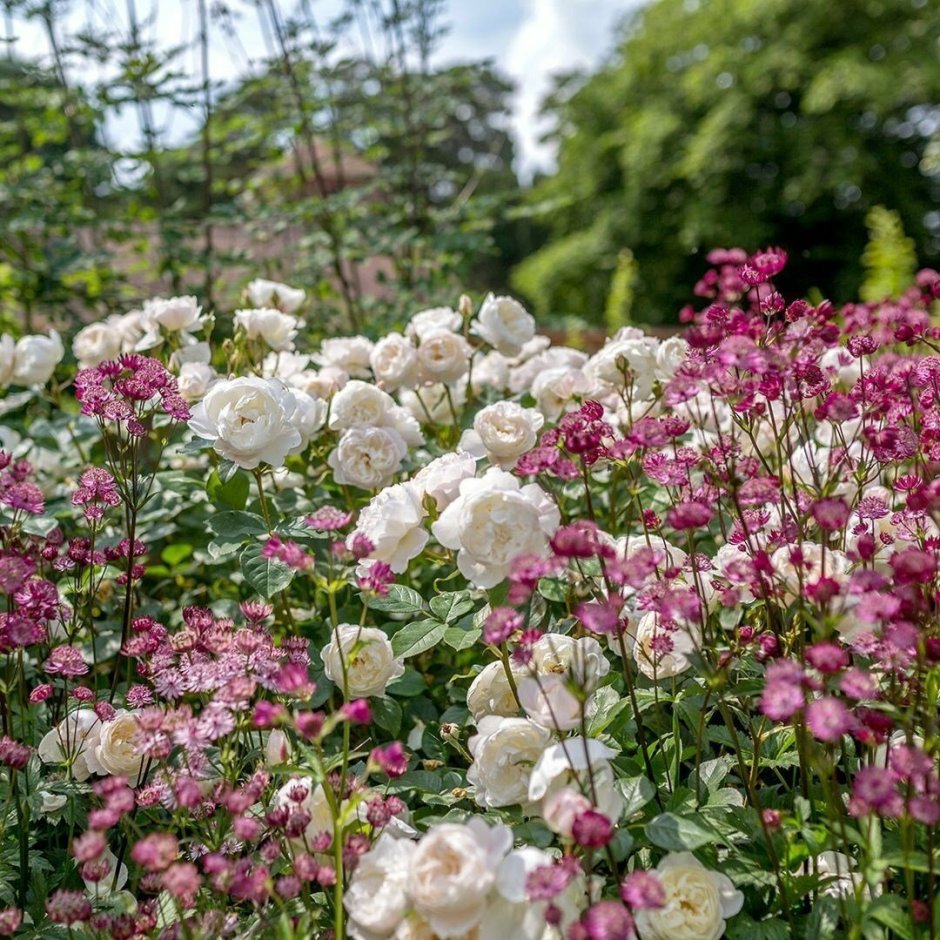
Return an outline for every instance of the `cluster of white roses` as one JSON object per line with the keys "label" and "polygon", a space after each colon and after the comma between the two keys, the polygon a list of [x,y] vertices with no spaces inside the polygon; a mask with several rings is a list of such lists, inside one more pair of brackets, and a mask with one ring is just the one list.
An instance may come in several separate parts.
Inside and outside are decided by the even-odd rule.
{"label": "cluster of white roses", "polygon": [[63,357],[64,349],[58,333],[51,331],[46,335],[40,334],[26,335],[17,340],[5,333],[0,336],[0,389],[4,389],[11,385],[29,387],[45,385],[51,377],[56,367]]}

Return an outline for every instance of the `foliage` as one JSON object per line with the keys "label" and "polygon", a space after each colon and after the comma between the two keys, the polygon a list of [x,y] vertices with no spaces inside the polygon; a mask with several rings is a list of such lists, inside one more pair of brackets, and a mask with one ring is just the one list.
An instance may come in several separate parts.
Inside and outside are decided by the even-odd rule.
{"label": "foliage", "polygon": [[556,120],[560,154],[558,172],[535,187],[533,196],[551,233],[548,245],[517,269],[514,285],[542,312],[591,312],[599,321],[619,252],[630,248],[638,263],[635,320],[651,322],[673,321],[700,261],[695,256],[712,244],[780,243],[792,257],[788,276],[843,301],[855,295],[860,283],[863,221],[873,205],[895,210],[922,257],[937,252],[936,206],[940,197],[936,161],[940,67],[936,52],[940,23],[936,4],[894,0],[850,0],[835,18],[826,0],[779,0],[758,4],[743,0],[657,0],[629,18],[618,52],[592,77],[566,76],[546,106]]}
{"label": "foliage", "polygon": [[913,239],[906,236],[898,214],[881,206],[874,206],[865,218],[869,233],[869,239],[862,256],[862,263],[866,271],[865,278],[860,289],[860,295],[864,301],[875,301],[887,298],[897,299],[913,284],[917,264],[916,249]]}

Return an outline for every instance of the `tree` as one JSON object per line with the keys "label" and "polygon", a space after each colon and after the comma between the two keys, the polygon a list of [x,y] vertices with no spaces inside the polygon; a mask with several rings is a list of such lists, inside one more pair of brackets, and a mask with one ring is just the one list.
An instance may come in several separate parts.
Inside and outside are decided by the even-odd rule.
{"label": "tree", "polygon": [[557,120],[559,171],[535,186],[533,198],[551,232],[546,246],[516,269],[513,282],[542,309],[601,319],[620,252],[628,248],[637,262],[633,318],[654,322],[673,320],[704,264],[697,254],[719,245],[782,246],[790,252],[789,281],[815,285],[835,300],[847,299],[859,287],[866,215],[875,204],[895,211],[925,260],[940,249],[940,135],[940,6],[923,0],[844,0],[836,9],[826,0],[658,0],[628,20],[617,53],[592,77],[567,76],[559,82],[546,108]]}

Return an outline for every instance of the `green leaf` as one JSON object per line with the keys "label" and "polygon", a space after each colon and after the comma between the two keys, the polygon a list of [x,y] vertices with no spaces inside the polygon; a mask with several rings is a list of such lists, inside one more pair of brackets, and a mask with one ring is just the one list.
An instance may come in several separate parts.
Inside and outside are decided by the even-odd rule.
{"label": "green leaf", "polygon": [[427,619],[410,623],[397,632],[392,638],[392,645],[395,655],[405,658],[417,655],[435,646],[441,639],[447,629],[446,625],[434,620]]}
{"label": "green leaf", "polygon": [[400,734],[403,714],[401,706],[395,701],[389,698],[375,697],[370,702],[373,718],[378,727],[388,732],[391,736],[396,737]]}
{"label": "green leaf", "polygon": [[458,626],[450,626],[444,631],[443,638],[444,643],[456,651],[460,651],[474,646],[482,637],[482,630],[473,628],[469,629],[464,629]]}
{"label": "green leaf", "polygon": [[592,706],[594,710],[589,719],[588,728],[588,736],[593,737],[598,735],[611,725],[616,718],[629,706],[629,699],[621,696],[612,686],[606,686],[601,688],[595,693]]}
{"label": "green leaf", "polygon": [[457,591],[438,595],[430,600],[430,609],[437,619],[445,623],[452,623],[471,610],[474,602],[467,591]]}
{"label": "green leaf", "polygon": [[267,527],[262,517],[254,513],[230,510],[216,513],[209,518],[208,527],[212,533],[225,540],[237,539],[242,540],[267,533]]}
{"label": "green leaf", "polygon": [[867,908],[865,912],[865,920],[872,921],[888,928],[901,940],[914,940],[915,935],[914,926],[907,906],[901,898],[895,895],[884,895],[874,900]]}
{"label": "green leaf", "polygon": [[295,570],[273,559],[266,558],[261,555],[262,547],[257,544],[246,546],[240,556],[240,564],[241,570],[248,585],[263,598],[269,598],[287,587],[293,579]]}
{"label": "green leaf", "polygon": [[250,481],[248,475],[243,472],[235,472],[227,482],[223,482],[217,471],[213,470],[206,484],[206,491],[209,498],[214,504],[233,510],[243,510],[247,503],[250,487]]}
{"label": "green leaf", "polygon": [[22,523],[22,530],[29,534],[44,537],[48,536],[58,525],[57,520],[49,516],[27,516]]}
{"label": "green leaf", "polygon": [[682,817],[672,813],[663,813],[654,818],[646,827],[647,836],[655,846],[671,851],[693,850],[715,841],[716,837],[713,832],[692,819]]}
{"label": "green leaf", "polygon": [[634,777],[617,780],[617,786],[623,796],[625,805],[623,815],[628,818],[644,807],[656,795],[656,789],[653,783],[643,775]]}
{"label": "green leaf", "polygon": [[388,613],[405,614],[421,614],[426,613],[428,609],[419,593],[411,588],[398,584],[391,584],[386,596],[370,597],[367,601],[367,606],[371,609]]}
{"label": "green leaf", "polygon": [[161,558],[169,568],[173,568],[189,557],[193,554],[193,547],[188,544],[175,543],[165,547],[161,553]]}
{"label": "green leaf", "polygon": [[422,694],[427,690],[427,686],[422,675],[416,671],[408,668],[403,675],[389,684],[386,689],[386,693],[403,698],[411,698]]}

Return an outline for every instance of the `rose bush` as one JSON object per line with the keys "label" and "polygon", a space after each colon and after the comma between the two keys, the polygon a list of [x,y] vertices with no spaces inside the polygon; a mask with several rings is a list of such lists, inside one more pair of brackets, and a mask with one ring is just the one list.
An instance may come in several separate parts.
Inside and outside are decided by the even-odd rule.
{"label": "rose bush", "polygon": [[592,355],[550,343],[521,304],[503,296],[416,312],[385,337],[309,337],[304,290],[264,279],[250,282],[239,311],[206,311],[196,297],[159,298],[80,330],[67,348],[56,333],[0,337],[0,587],[0,936],[105,938],[270,937],[646,940],[934,938],[940,930],[937,896],[940,757],[940,481],[940,276],[927,270],[900,300],[844,306],[783,297],[774,286],[784,254],[716,251],[680,335],[661,340],[626,327]]}

